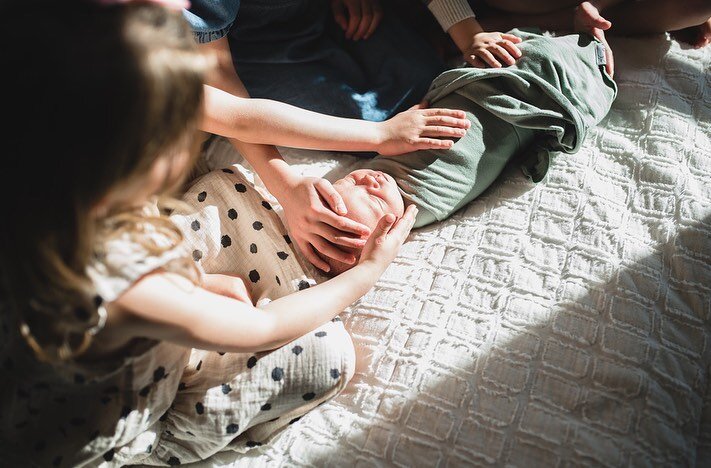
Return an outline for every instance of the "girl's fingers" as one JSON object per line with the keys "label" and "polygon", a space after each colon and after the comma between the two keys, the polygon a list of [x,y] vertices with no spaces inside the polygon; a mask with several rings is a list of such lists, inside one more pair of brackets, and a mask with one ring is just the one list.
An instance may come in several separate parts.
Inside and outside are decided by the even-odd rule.
{"label": "girl's fingers", "polygon": [[515,60],[502,46],[496,45],[492,45],[493,53],[506,64],[510,66],[515,64]]}
{"label": "girl's fingers", "polygon": [[467,119],[467,115],[464,111],[460,111],[445,109],[430,109],[433,111],[443,111],[441,112],[426,112],[425,114],[427,125],[446,125],[451,127],[466,128],[471,127],[472,123]]}
{"label": "girl's fingers", "polygon": [[466,133],[466,129],[447,127],[449,126],[427,126],[422,133],[422,136],[439,138],[442,137],[448,137],[459,138],[463,137]]}
{"label": "girl's fingers", "polygon": [[377,2],[373,7],[373,20],[368,30],[365,34],[364,38],[367,39],[372,35],[379,25],[383,17],[383,12],[381,7]]}
{"label": "girl's fingers", "polygon": [[319,257],[314,250],[310,243],[305,243],[302,245],[298,244],[301,251],[310,263],[319,269],[325,272],[329,272],[330,268],[329,264]]}
{"label": "girl's fingers", "polygon": [[353,40],[359,40],[365,37],[366,32],[368,31],[373,20],[373,14],[371,6],[368,1],[361,1],[361,16],[358,28],[353,36]]}
{"label": "girl's fingers", "polygon": [[432,109],[428,109],[424,111],[424,115],[428,117],[450,117],[461,120],[461,121],[466,123],[466,125],[470,125],[470,122],[466,118],[466,113],[461,110],[457,110],[442,108],[434,108]]}
{"label": "girl's fingers", "polygon": [[351,265],[355,263],[356,259],[354,255],[339,249],[338,248],[321,237],[315,237],[312,242],[313,247],[320,253],[325,256],[344,263]]}
{"label": "girl's fingers", "polygon": [[464,58],[465,61],[472,66],[478,68],[484,68],[486,64],[476,56],[474,55],[465,55]]}
{"label": "girl's fingers", "polygon": [[373,240],[376,244],[381,244],[385,239],[388,233],[396,220],[395,215],[391,214],[385,214],[379,221],[373,232],[372,236]]}
{"label": "girl's fingers", "polygon": [[349,18],[348,27],[345,35],[347,39],[353,39],[354,34],[357,30],[361,20],[361,11],[360,4],[354,2],[348,4],[348,10]]}
{"label": "girl's fingers", "polygon": [[393,226],[390,231],[390,235],[396,235],[400,236],[401,242],[406,238],[412,228],[416,219],[416,215],[418,211],[415,205],[409,205],[406,210],[404,214]]}
{"label": "girl's fingers", "polygon": [[426,125],[429,126],[439,125],[463,129],[469,128],[470,124],[471,124],[469,120],[445,116],[434,116],[426,118]]}
{"label": "girl's fingers", "polygon": [[510,41],[515,44],[522,42],[522,39],[519,37],[511,34],[505,33],[501,35],[502,39]]}
{"label": "girl's fingers", "polygon": [[419,138],[416,143],[416,148],[420,150],[435,149],[440,149],[444,150],[449,149],[453,146],[454,142],[450,140],[445,139],[425,138]]}
{"label": "girl's fingers", "polygon": [[523,55],[522,54],[519,48],[512,42],[508,40],[503,40],[500,44],[503,48],[507,50],[515,59],[519,58]]}
{"label": "girl's fingers", "polygon": [[336,2],[332,2],[332,8],[334,17],[334,21],[340,26],[342,30],[346,31],[348,24],[348,20],[346,15],[346,11],[345,7],[342,2],[338,1],[334,1]]}
{"label": "girl's fingers", "polygon": [[500,68],[502,67],[501,63],[497,60],[491,52],[487,50],[481,50],[480,53],[479,57],[485,62],[492,67],[496,68]]}
{"label": "girl's fingers", "polygon": [[339,215],[343,215],[347,214],[347,209],[341,196],[327,179],[320,179],[315,183],[315,187],[320,196],[326,201],[329,207]]}
{"label": "girl's fingers", "polygon": [[319,221],[345,233],[352,233],[361,236],[368,236],[370,233],[370,229],[366,226],[343,216],[338,215],[332,211],[327,209],[324,209],[319,212]]}
{"label": "girl's fingers", "polygon": [[333,244],[351,248],[362,248],[366,242],[366,240],[359,236],[350,235],[346,235],[341,231],[337,230],[329,225],[324,223],[319,223],[316,233]]}

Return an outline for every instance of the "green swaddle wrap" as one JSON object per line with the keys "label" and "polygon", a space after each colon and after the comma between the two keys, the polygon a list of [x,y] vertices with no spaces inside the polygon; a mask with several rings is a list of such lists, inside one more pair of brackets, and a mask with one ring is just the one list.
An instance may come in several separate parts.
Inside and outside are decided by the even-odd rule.
{"label": "green swaddle wrap", "polygon": [[550,162],[550,152],[574,153],[579,149],[589,129],[600,121],[608,112],[618,89],[600,63],[601,44],[585,33],[554,37],[530,30],[515,29],[510,32],[523,40],[518,46],[524,55],[512,66],[501,68],[459,68],[446,71],[435,79],[425,99],[434,107],[464,110],[472,125],[465,135],[449,150],[422,150],[393,158],[378,157],[363,163],[366,167],[388,173],[395,178],[403,196],[418,206],[419,212],[416,227],[444,219],[482,193],[500,174],[509,160],[517,154],[523,157],[523,171],[535,182],[543,180]]}

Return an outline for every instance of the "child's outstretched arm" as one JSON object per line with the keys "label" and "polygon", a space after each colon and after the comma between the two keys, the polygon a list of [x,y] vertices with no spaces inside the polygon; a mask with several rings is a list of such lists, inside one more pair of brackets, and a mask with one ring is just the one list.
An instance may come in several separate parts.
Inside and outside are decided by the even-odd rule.
{"label": "child's outstretched arm", "polygon": [[205,103],[202,130],[245,142],[321,150],[356,151],[373,151],[389,155],[406,153],[421,149],[446,149],[452,146],[451,138],[461,137],[470,124],[463,111],[443,109],[422,109],[417,106],[403,112],[384,122],[373,122],[333,117],[309,111],[276,101],[250,98],[234,67],[226,37],[200,46],[215,57],[218,65],[216,71],[209,77],[205,92]]}
{"label": "child's outstretched arm", "polygon": [[202,126],[205,131],[246,142],[308,149],[342,151],[371,151],[386,155],[402,154],[422,149],[448,149],[454,144],[450,138],[461,138],[470,124],[463,111],[437,108],[424,109],[420,106],[415,106],[383,122],[375,122],[328,116],[279,102],[270,100],[239,97],[208,85],[205,92],[206,109]]}
{"label": "child's outstretched arm", "polygon": [[119,308],[110,311],[108,324],[114,324],[116,331],[122,324],[123,338],[144,337],[164,340],[199,349],[230,352],[257,352],[279,347],[305,334],[331,319],[370,289],[396,255],[414,223],[416,210],[412,205],[397,222],[392,214],[382,218],[362,252],[359,264],[338,276],[323,283],[276,300],[260,308],[228,296],[217,294],[193,285],[183,277],[165,272],[148,275],[123,294],[115,303]]}

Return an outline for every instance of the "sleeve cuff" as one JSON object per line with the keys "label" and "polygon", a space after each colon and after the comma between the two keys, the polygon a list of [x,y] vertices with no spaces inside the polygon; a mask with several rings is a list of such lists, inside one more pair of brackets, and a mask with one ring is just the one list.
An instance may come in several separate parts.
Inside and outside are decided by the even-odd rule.
{"label": "sleeve cuff", "polygon": [[446,32],[455,24],[468,18],[474,18],[475,14],[466,0],[432,0],[427,6],[444,31]]}
{"label": "sleeve cuff", "polygon": [[197,43],[202,44],[212,42],[222,38],[222,37],[226,36],[230,29],[231,25],[221,29],[205,32],[197,31],[192,32]]}

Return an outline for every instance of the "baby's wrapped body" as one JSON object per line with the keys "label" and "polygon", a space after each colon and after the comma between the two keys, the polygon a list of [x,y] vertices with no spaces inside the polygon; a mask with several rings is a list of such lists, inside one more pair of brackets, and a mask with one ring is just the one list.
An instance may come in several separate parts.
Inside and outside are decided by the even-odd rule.
{"label": "baby's wrapped body", "polygon": [[464,110],[472,124],[467,133],[450,150],[424,150],[393,158],[378,157],[364,162],[363,166],[391,175],[395,180],[404,199],[417,205],[419,209],[416,227],[444,219],[481,194],[498,176],[512,157],[519,155],[523,158],[523,171],[535,182],[541,181],[548,169],[551,151],[573,153],[578,150],[589,128],[595,125],[606,115],[617,92],[616,84],[606,73],[599,57],[604,57],[602,45],[587,34],[574,34],[558,37],[546,36],[534,31],[517,29],[510,32],[524,40],[519,46],[524,56],[513,66],[498,69],[461,68],[448,70],[435,79],[426,97],[431,106]]}

